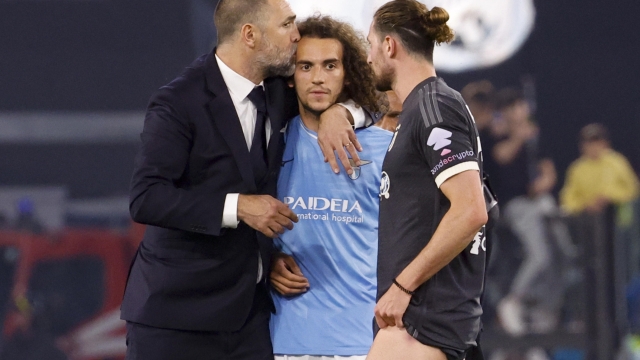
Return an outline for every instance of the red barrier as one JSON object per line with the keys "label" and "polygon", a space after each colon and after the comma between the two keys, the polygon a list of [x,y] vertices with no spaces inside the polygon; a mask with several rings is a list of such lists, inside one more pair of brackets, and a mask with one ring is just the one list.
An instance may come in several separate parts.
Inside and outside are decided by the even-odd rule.
{"label": "red barrier", "polygon": [[125,323],[119,319],[119,311],[130,263],[140,240],[140,230],[125,234],[106,230],[73,230],[69,229],[54,234],[40,235],[18,232],[0,232],[0,254],[2,258],[1,269],[3,277],[0,292],[0,318],[2,322],[3,351],[29,351],[29,341],[42,346],[43,339],[55,339],[51,345],[61,351],[69,358],[86,360],[109,359],[123,359],[126,348],[125,341]]}

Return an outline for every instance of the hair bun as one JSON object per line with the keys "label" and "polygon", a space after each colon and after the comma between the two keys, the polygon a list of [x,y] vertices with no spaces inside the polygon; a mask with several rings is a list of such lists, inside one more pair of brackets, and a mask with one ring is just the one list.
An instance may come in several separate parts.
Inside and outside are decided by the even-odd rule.
{"label": "hair bun", "polygon": [[423,14],[423,16],[427,34],[436,44],[447,43],[451,42],[453,40],[454,36],[453,32],[446,24],[449,19],[449,13],[444,9],[439,7],[435,7]]}
{"label": "hair bun", "polygon": [[428,24],[436,26],[445,25],[449,19],[449,15],[447,11],[442,8],[438,7],[434,7],[429,11],[427,11],[426,16],[426,20]]}

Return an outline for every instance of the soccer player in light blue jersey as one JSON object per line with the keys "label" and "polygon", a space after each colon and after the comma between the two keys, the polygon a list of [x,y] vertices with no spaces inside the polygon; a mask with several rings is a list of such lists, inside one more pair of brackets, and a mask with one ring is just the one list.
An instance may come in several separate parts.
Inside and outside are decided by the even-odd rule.
{"label": "soccer player in light blue jersey", "polygon": [[300,221],[293,230],[285,232],[274,242],[281,252],[276,258],[271,274],[276,312],[272,317],[271,328],[274,351],[277,360],[343,359],[364,359],[373,341],[372,319],[375,304],[379,197],[381,166],[395,129],[398,102],[393,102],[395,113],[390,113],[375,125],[358,131],[357,136],[364,150],[360,154],[361,164],[355,164],[353,174],[335,174],[323,163],[324,157],[317,144],[318,115],[336,102],[351,99],[374,110],[378,107],[371,69],[366,62],[366,49],[363,38],[358,36],[351,26],[323,16],[316,16],[297,24],[301,35],[296,58],[296,68],[292,84],[296,89],[301,115],[290,122],[286,131],[286,145],[278,186],[278,197],[297,214]]}

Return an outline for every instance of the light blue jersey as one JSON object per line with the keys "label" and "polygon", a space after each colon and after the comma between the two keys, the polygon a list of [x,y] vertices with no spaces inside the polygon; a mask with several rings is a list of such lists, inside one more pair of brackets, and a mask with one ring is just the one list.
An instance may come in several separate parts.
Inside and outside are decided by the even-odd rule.
{"label": "light blue jersey", "polygon": [[283,163],[278,183],[278,198],[290,207],[300,218],[292,231],[287,231],[275,241],[276,246],[294,258],[309,281],[310,289],[304,294],[293,297],[284,297],[274,292],[276,313],[271,320],[271,331],[275,355],[366,355],[373,341],[372,329],[377,283],[376,272],[378,241],[379,190],[382,164],[393,134],[379,127],[370,127],[357,132],[358,139],[364,149],[359,158],[368,163],[357,169],[351,177],[343,171],[337,176],[323,160],[323,155],[317,143],[317,135],[303,125],[301,118],[297,117],[288,125]]}

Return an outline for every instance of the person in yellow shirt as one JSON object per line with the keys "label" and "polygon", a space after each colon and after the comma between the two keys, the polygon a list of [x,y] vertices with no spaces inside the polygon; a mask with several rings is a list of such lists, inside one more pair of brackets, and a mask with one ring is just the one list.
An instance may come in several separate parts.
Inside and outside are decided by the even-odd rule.
{"label": "person in yellow shirt", "polygon": [[565,183],[560,194],[560,200],[562,209],[569,214],[576,214],[586,211],[594,213],[601,212],[608,204],[623,204],[634,200],[638,197],[639,187],[639,180],[625,157],[611,148],[606,128],[602,125],[594,123],[586,126],[580,131],[580,145],[582,156],[571,164],[567,172]]}

